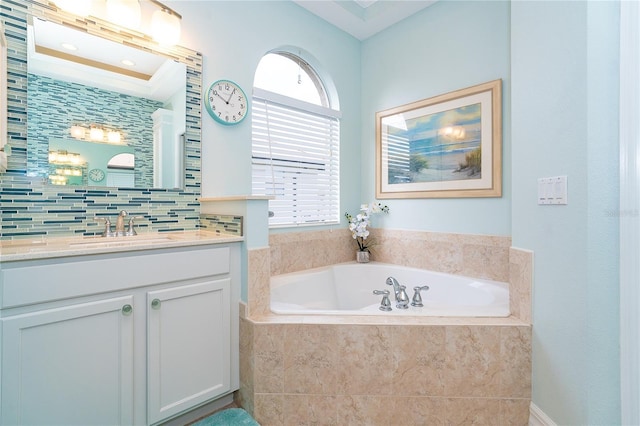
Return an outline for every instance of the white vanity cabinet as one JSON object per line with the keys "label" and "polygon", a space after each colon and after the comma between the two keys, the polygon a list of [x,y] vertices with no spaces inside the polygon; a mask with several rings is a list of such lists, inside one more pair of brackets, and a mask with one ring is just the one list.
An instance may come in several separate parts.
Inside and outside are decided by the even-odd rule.
{"label": "white vanity cabinet", "polygon": [[148,308],[148,334],[147,338],[148,350],[148,416],[151,424],[230,391],[230,311],[230,279],[226,278],[219,280],[212,280],[190,285],[149,292],[147,296]]}
{"label": "white vanity cabinet", "polygon": [[53,424],[76,425],[107,425],[155,424],[237,390],[239,386],[238,355],[239,246],[233,243],[31,260],[0,263],[1,384],[0,391],[1,425],[36,425]]}
{"label": "white vanity cabinet", "polygon": [[2,319],[2,425],[36,425],[59,424],[80,425],[103,424],[133,424],[133,365],[134,361],[133,344],[134,329],[132,315],[124,316],[121,311],[133,305],[133,296],[125,296],[43,310]]}

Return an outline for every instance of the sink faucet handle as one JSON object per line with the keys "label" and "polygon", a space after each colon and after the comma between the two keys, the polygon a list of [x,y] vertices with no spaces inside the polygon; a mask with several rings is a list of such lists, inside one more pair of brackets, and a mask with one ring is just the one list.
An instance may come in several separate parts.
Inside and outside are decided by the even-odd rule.
{"label": "sink faucet handle", "polygon": [[111,221],[106,217],[97,217],[97,216],[93,218],[96,222],[103,221],[104,221],[105,225],[105,228],[101,235],[101,236],[105,237],[109,237],[114,235],[111,229]]}
{"label": "sink faucet handle", "polygon": [[129,216],[129,220],[128,229],[125,234],[127,236],[134,236],[138,234],[134,228],[134,220],[138,219],[142,219],[145,217],[141,216]]}
{"label": "sink faucet handle", "polygon": [[387,290],[373,290],[373,294],[378,295],[383,295],[379,309],[383,311],[390,311],[392,310],[391,305],[391,301],[390,303],[389,296],[390,292]]}
{"label": "sink faucet handle", "polygon": [[411,305],[416,307],[420,307],[424,306],[422,302],[422,298],[420,292],[423,290],[429,290],[429,285],[424,285],[426,286],[418,286],[414,287],[414,295],[412,299]]}

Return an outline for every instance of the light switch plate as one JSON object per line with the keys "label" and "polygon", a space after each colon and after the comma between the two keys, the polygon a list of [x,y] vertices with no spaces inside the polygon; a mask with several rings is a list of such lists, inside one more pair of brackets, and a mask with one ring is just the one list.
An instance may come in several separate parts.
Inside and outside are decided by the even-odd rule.
{"label": "light switch plate", "polygon": [[567,183],[567,176],[555,176],[557,177],[538,178],[538,205],[564,205],[568,204]]}

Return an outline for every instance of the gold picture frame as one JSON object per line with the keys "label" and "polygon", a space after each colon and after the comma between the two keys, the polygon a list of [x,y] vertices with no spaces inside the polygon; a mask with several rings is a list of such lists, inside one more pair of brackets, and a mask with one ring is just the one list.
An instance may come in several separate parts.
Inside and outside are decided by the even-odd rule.
{"label": "gold picture frame", "polygon": [[501,79],[488,82],[379,112],[375,114],[376,132],[376,198],[381,199],[406,198],[454,198],[477,197],[502,197],[502,108]]}

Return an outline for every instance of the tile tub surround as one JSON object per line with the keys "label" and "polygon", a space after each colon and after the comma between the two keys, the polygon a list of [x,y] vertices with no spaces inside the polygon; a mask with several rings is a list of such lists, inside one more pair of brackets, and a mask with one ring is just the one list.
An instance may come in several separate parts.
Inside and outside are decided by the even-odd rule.
{"label": "tile tub surround", "polygon": [[[507,282],[509,281],[509,250],[511,243],[510,237],[395,230],[371,228],[369,238],[376,242],[372,249],[372,260],[435,271]],[[271,252],[271,274],[275,275],[355,260],[356,245],[347,229],[339,230],[302,232],[270,235],[269,241]]]}
{"label": "tile tub surround", "polygon": [[512,315],[527,323],[531,323],[532,319],[531,295],[533,279],[533,251],[520,249],[512,247],[509,252],[510,294],[510,306]]}
{"label": "tile tub surround", "polygon": [[[374,254],[375,260],[454,273],[464,273],[509,281],[518,307],[510,318],[412,318],[412,324],[406,324],[406,319],[374,317],[280,316],[269,313],[269,277],[273,275],[353,260],[354,253],[353,242],[348,231],[322,231],[271,235],[269,247],[249,251],[249,273],[248,306],[242,304],[240,330],[240,389],[236,397],[239,404],[250,412],[262,425],[339,424],[405,425],[420,424],[503,424],[524,425],[528,423],[531,388],[531,349],[530,292],[533,255],[530,251],[510,248],[510,238],[500,237],[386,230],[382,232],[376,229],[371,234],[382,238]],[[410,255],[417,249],[427,254]],[[383,248],[385,244],[394,245],[393,250]],[[441,255],[438,250],[445,250],[450,257]]]}
{"label": "tile tub surround", "polygon": [[462,324],[437,318],[426,324],[352,324],[345,317],[333,319],[334,323],[288,323],[294,319],[253,320],[241,318],[241,386],[236,400],[263,426],[315,424],[330,425],[356,424],[408,426],[412,425],[479,424],[526,425],[528,421],[531,387],[531,326],[514,320],[490,321]]}

